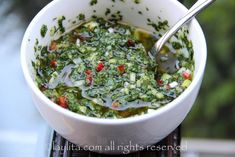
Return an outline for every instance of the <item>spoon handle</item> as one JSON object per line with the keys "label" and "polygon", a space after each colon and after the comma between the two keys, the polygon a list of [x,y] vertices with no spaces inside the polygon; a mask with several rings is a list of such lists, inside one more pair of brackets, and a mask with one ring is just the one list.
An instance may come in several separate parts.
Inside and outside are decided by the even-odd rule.
{"label": "spoon handle", "polygon": [[[157,53],[161,50],[163,46],[169,39],[170,38],[179,30],[182,26],[183,25],[188,22],[195,16],[208,6],[216,0],[204,0],[204,3],[203,0],[198,0],[189,10],[186,15],[182,18],[168,31],[158,40],[154,46],[155,48],[155,53]],[[155,54],[151,54],[155,56],[157,55]]]}

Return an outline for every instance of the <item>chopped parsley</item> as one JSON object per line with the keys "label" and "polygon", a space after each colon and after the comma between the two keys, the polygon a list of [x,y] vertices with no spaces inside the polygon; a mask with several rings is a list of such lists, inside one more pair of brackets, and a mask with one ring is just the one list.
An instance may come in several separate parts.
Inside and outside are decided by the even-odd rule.
{"label": "chopped parsley", "polygon": [[40,33],[42,37],[45,37],[46,34],[48,29],[46,25],[44,24],[43,24],[40,30]]}
{"label": "chopped parsley", "polygon": [[91,7],[92,6],[97,4],[97,0],[91,0],[90,3]]}
{"label": "chopped parsley", "polygon": [[111,13],[111,10],[108,8],[106,8],[105,14],[106,16]]}
{"label": "chopped parsley", "polygon": [[140,4],[140,0],[132,0],[135,2],[133,3]]}
{"label": "chopped parsley", "polygon": [[60,18],[59,16],[57,23],[58,21],[58,28],[61,33],[64,33],[65,31],[65,29],[63,25],[63,21],[66,19],[65,16],[61,16]]}
{"label": "chopped parsley", "polygon": [[80,13],[78,16],[78,19],[81,20],[85,20],[85,14]]}

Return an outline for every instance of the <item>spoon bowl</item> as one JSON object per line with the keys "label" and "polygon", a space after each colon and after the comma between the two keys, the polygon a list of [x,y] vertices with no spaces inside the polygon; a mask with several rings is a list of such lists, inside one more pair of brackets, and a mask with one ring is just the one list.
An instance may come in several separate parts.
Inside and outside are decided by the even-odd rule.
{"label": "spoon bowl", "polygon": [[214,0],[198,0],[188,11],[185,15],[184,17],[183,17],[177,22],[164,34],[162,36],[154,45],[150,50],[148,53],[151,59],[156,59],[158,64],[162,67],[160,67],[163,71],[167,72],[172,73],[176,71],[175,64],[178,61],[174,58],[169,56],[168,61],[164,62],[163,64],[159,62],[158,58],[162,57],[161,56],[160,52],[165,44],[184,24],[192,20],[196,15],[202,11],[207,7],[214,2],[216,1]]}

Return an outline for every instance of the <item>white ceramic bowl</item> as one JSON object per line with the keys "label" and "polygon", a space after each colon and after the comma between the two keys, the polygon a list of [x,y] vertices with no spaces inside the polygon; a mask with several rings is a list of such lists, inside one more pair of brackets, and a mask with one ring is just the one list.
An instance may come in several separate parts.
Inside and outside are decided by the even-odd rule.
{"label": "white ceramic bowl", "polygon": [[[176,0],[141,0],[141,4],[135,4],[132,0],[128,0],[124,3],[119,0],[117,0],[113,8],[112,6],[114,3],[110,0],[98,0],[98,4],[91,7],[88,0],[54,0],[40,11],[28,27],[24,36],[21,49],[21,59],[23,71],[27,82],[30,88],[35,104],[42,116],[49,124],[49,125],[64,137],[70,141],[81,146],[99,146],[103,146],[101,150],[97,147],[96,151],[108,153],[120,153],[124,152],[121,148],[110,151],[104,150],[104,146],[109,146],[111,141],[117,146],[120,145],[124,146],[130,143],[145,146],[155,143],[162,139],[175,129],[184,119],[194,103],[200,87],[206,63],[207,52],[205,39],[201,28],[196,20],[193,20],[189,26],[189,37],[193,43],[195,66],[195,73],[194,78],[191,84],[180,96],[170,103],[163,107],[153,112],[140,116],[123,119],[100,119],[83,116],[64,109],[60,107],[51,101],[44,95],[40,91],[34,83],[34,76],[31,61],[35,59],[33,46],[37,37],[40,44],[45,45],[49,43],[51,38],[48,32],[43,39],[40,34],[40,28],[45,23],[49,28],[57,23],[53,18],[63,15],[71,21],[64,20],[65,29],[69,29],[73,24],[70,22],[80,13],[84,13],[86,17],[90,17],[95,9],[98,16],[103,17],[107,7],[113,10],[120,10],[124,16],[123,20],[128,23],[152,31],[152,30],[146,23],[146,18],[154,19],[158,19],[158,16],[169,21],[169,25],[173,24],[188,10]],[[138,14],[138,10],[142,10],[143,15]],[[150,11],[145,11],[147,6]]]}

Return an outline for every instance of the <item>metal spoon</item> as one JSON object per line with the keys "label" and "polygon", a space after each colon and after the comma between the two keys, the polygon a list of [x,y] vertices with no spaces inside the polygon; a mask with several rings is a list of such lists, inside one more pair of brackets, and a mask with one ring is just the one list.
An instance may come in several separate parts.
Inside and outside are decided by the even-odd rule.
{"label": "metal spoon", "polygon": [[152,59],[156,59],[157,57],[158,52],[160,52],[160,51],[164,45],[179,29],[186,23],[190,21],[191,21],[191,19],[212,3],[216,1],[214,0],[198,0],[188,11],[186,15],[182,18],[171,28],[157,41],[148,53],[149,55]]}

